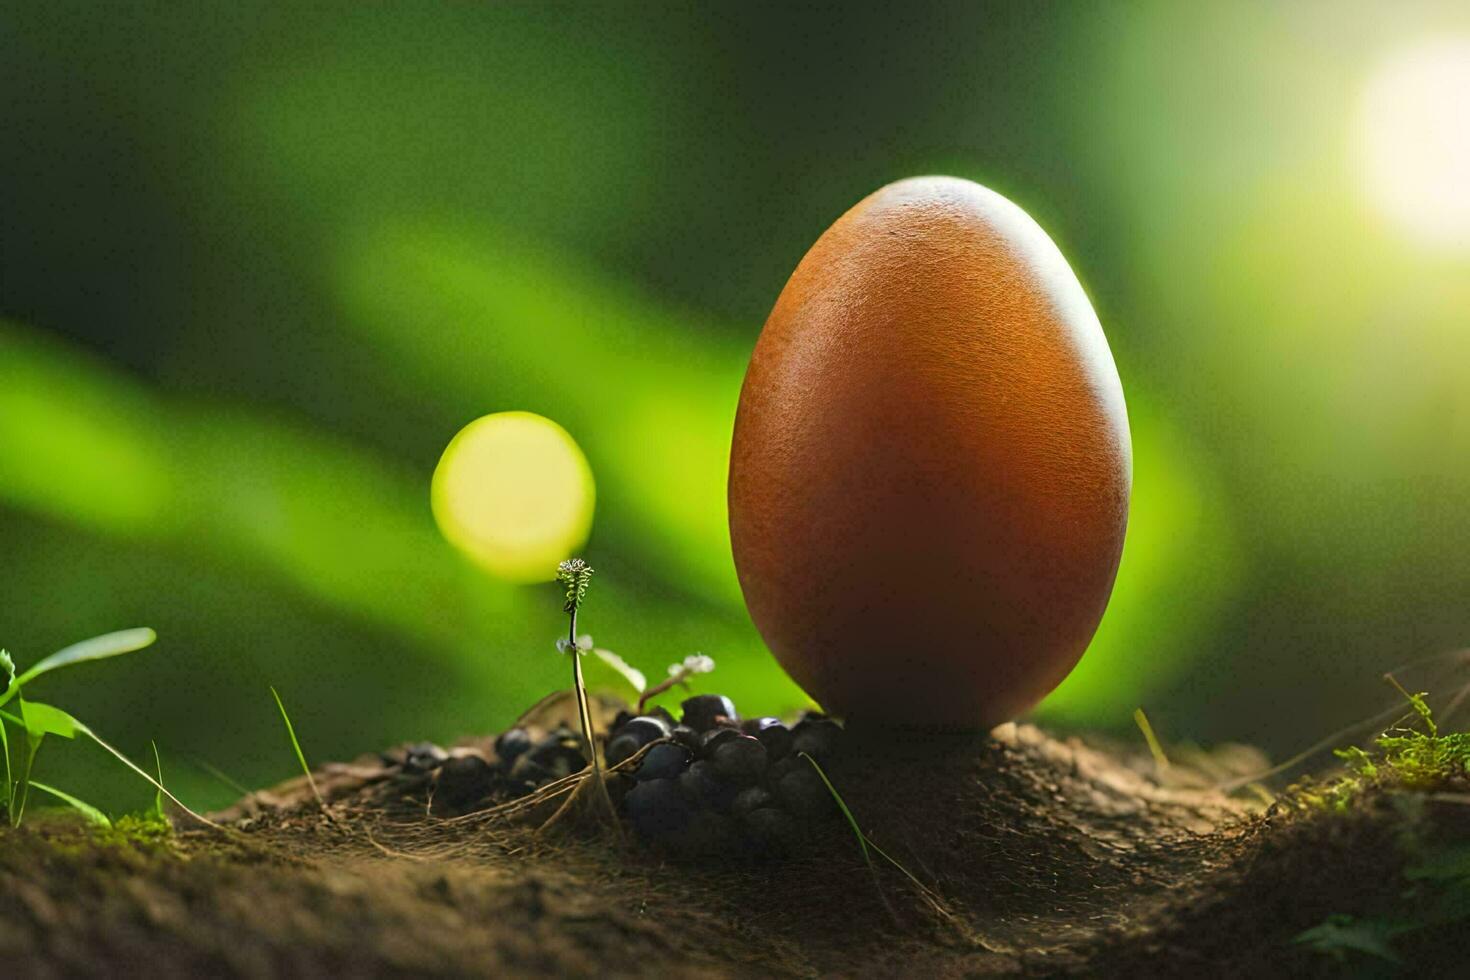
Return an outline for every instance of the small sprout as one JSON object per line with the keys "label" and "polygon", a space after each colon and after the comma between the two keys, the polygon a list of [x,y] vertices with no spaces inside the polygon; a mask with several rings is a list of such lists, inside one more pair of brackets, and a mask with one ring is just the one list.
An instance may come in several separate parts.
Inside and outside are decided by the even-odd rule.
{"label": "small sprout", "polygon": [[678,685],[688,686],[688,680],[694,675],[711,673],[715,667],[714,659],[701,653],[688,655],[682,662],[671,664],[668,669],[668,677],[656,685],[643,691],[638,702],[637,709],[640,714],[644,713],[645,706],[648,701]]}
{"label": "small sprout", "polygon": [[[609,819],[614,832],[618,833],[616,813],[606,786],[595,740],[590,707],[581,661],[586,652],[593,650],[591,636],[577,634],[577,616],[586,595],[593,571],[583,559],[573,558],[559,563],[556,579],[564,589],[564,610],[569,616],[568,634],[557,645],[560,652],[571,655],[573,670],[573,685],[578,707],[580,725],[591,772],[593,791]],[[547,829],[568,813],[573,802],[581,797],[585,783],[579,782],[577,789],[542,827]]]}
{"label": "small sprout", "polygon": [[557,579],[563,587],[565,599],[563,609],[569,616],[568,636],[558,642],[558,650],[564,653],[576,653],[572,656],[574,688],[578,703],[579,717],[588,758],[595,773],[600,773],[600,765],[597,755],[590,709],[580,657],[592,647],[590,636],[579,636],[576,629],[578,612],[585,599],[593,570],[583,559],[575,558],[563,561],[558,565]]}

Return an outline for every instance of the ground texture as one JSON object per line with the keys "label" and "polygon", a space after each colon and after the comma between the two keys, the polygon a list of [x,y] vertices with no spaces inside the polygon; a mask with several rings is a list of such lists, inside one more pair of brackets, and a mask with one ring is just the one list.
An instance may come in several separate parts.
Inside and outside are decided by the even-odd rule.
{"label": "ground texture", "polygon": [[[850,826],[833,818],[786,859],[678,860],[599,834],[590,821],[563,821],[551,834],[535,832],[545,812],[515,821],[483,814],[443,815],[377,755],[319,770],[325,814],[302,779],[250,797],[219,818],[226,833],[179,820],[177,831],[97,830],[59,819],[0,834],[0,961],[6,976],[130,975],[171,976],[373,975],[508,976],[1103,976],[1462,975],[1470,930],[1440,888],[1456,871],[1424,872],[1425,855],[1460,861],[1470,840],[1470,786],[1462,776],[1415,788],[1372,782],[1343,807],[1214,791],[1208,786],[1259,763],[1245,749],[1195,755],[1160,775],[1150,759],[1094,741],[1055,738],[1031,726],[1006,725],[985,737],[849,733],[851,746],[827,770],[866,833],[919,883],[879,856],[866,864]],[[1293,938],[1327,922],[1322,951]]]}

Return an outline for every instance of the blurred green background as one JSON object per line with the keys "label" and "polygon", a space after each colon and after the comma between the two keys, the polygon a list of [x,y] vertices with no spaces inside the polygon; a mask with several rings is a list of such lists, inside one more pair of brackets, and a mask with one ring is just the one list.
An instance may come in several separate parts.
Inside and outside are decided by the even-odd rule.
{"label": "blurred green background", "polygon": [[[583,622],[597,641],[651,674],[696,649],[720,662],[708,684],[766,711],[802,703],[747,621],[729,557],[723,496],[728,440],[745,359],[781,286],[810,243],[846,208],[890,179],[937,171],[977,179],[1019,202],[1056,238],[1095,302],[1122,374],[1134,429],[1137,489],[1125,560],[1108,617],[1081,667],[1037,714],[1050,724],[1126,731],[1140,703],[1166,738],[1251,740],[1279,753],[1383,704],[1382,670],[1470,639],[1470,9],[1464,4],[905,4],[901,9],[775,4],[346,5],[295,10],[234,3],[157,6],[7,3],[0,19],[0,584],[0,640],[23,665],[68,642],[119,627],[153,625],[162,638],[152,651],[49,678],[33,693],[69,709],[139,759],[156,737],[171,786],[203,806],[231,797],[194,764],[202,759],[253,785],[290,776],[293,763],[266,686],[279,686],[312,758],[343,758],[403,740],[493,731],[564,677],[555,589],[498,583],[448,548],[431,519],[427,486],[439,454],[459,427],[486,412],[526,408],[563,424],[587,453],[599,490],[588,557],[600,574]],[[87,746],[47,746],[37,774],[111,809],[146,805],[148,788]]]}

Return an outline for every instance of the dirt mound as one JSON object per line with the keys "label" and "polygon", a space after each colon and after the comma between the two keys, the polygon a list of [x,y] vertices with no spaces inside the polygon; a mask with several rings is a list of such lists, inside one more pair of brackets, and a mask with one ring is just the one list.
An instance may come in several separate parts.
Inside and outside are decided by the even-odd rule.
{"label": "dirt mound", "polygon": [[[1223,754],[1157,777],[1148,758],[1009,724],[986,737],[849,732],[850,745],[827,771],[870,839],[913,877],[878,855],[869,866],[850,827],[833,819],[782,860],[671,860],[645,847],[575,831],[539,836],[531,826],[477,813],[441,817],[394,775],[393,753],[322,768],[317,777],[332,814],[324,815],[303,779],[248,798],[227,814],[230,834],[185,828],[163,839],[54,822],[0,836],[0,950],[21,975],[149,973],[162,976],[316,974],[380,975],[937,976],[1012,974],[1252,975],[1341,971],[1345,964],[1292,939],[1339,913],[1367,924],[1404,909],[1406,874],[1426,852],[1470,843],[1470,810],[1465,782],[1412,789],[1374,784],[1344,811],[1227,797],[1207,788]],[[1420,931],[1386,949],[1432,976],[1448,970],[1454,929],[1426,919]]]}

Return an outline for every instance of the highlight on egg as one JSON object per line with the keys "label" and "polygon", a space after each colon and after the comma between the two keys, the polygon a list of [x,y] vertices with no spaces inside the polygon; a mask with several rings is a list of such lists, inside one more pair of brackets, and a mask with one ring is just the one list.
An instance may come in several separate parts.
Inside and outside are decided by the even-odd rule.
{"label": "highlight on egg", "polygon": [[1037,704],[1083,656],[1108,602],[1123,547],[1131,486],[1131,443],[1122,387],[1104,332],[1075,274],[1047,234],[1017,204],[973,182],[949,177],[920,177],[889,184],[858,203],[816,240],[783,288],[756,344],[742,390],[733,435],[728,492],[733,554],[750,614],[770,649],[790,675],[828,710],[857,721],[979,729],[1016,717]]}

